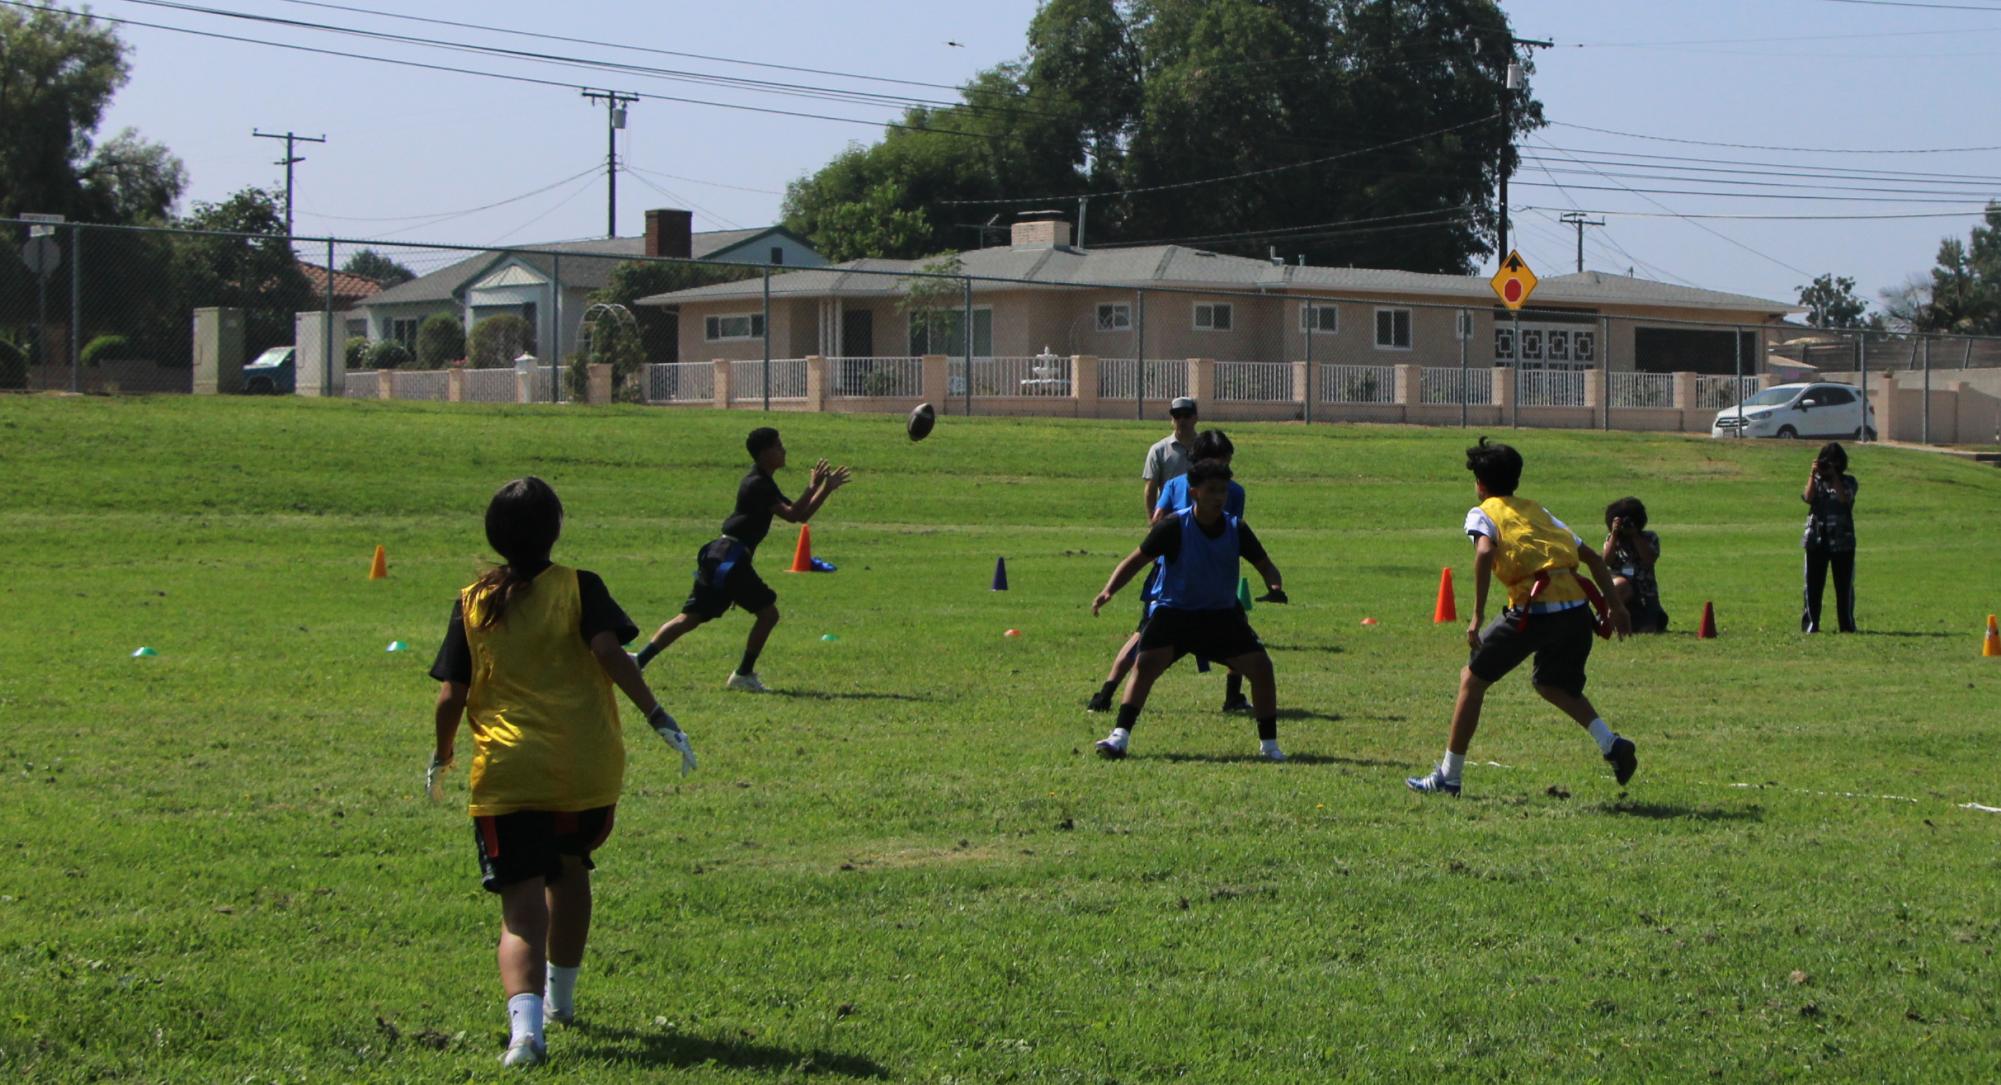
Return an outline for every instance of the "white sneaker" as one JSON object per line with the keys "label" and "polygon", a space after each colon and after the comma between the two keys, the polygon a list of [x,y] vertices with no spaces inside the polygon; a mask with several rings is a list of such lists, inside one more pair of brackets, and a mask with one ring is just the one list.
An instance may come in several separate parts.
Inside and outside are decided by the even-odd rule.
{"label": "white sneaker", "polygon": [[539,1065],[547,1061],[546,1045],[535,1042],[531,1037],[523,1036],[513,1042],[501,1059],[501,1066],[511,1068],[523,1068]]}
{"label": "white sneaker", "polygon": [[1274,742],[1267,744],[1261,744],[1259,754],[1262,759],[1274,762],[1283,762],[1287,760],[1286,756]]}
{"label": "white sneaker", "polygon": [[574,1025],[575,1020],[575,1014],[574,1010],[559,1011],[550,1007],[549,1003],[545,999],[544,1008],[544,1018],[545,1024],[554,1024],[566,1026]]}
{"label": "white sneaker", "polygon": [[768,692],[756,673],[744,674],[733,672],[726,681],[726,689],[755,693],[761,693]]}

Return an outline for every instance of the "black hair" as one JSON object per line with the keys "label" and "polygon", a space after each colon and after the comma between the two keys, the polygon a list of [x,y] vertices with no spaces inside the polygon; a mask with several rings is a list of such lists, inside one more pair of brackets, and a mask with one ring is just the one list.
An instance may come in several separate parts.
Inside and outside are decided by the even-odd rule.
{"label": "black hair", "polygon": [[1816,463],[1831,468],[1838,473],[1844,473],[1848,462],[1847,455],[1842,445],[1837,442],[1827,442],[1817,454]]}
{"label": "black hair", "polygon": [[1219,459],[1208,458],[1198,460],[1187,474],[1188,485],[1191,492],[1196,488],[1210,481],[1229,481],[1233,476],[1230,466]]}
{"label": "black hair", "polygon": [[1199,433],[1193,443],[1193,458],[1198,461],[1208,459],[1227,459],[1234,455],[1234,445],[1222,430],[1210,429]]}
{"label": "black hair", "polygon": [[758,427],[750,432],[746,439],[746,447],[748,452],[753,459],[758,458],[765,449],[779,443],[779,432],[773,427]]}
{"label": "black hair", "polygon": [[1490,496],[1512,496],[1518,486],[1523,467],[1522,456],[1509,445],[1496,442],[1492,443],[1483,435],[1477,445],[1466,450],[1466,465]]}
{"label": "black hair", "polygon": [[526,567],[546,562],[561,531],[564,509],[554,489],[538,477],[529,476],[506,483],[489,501],[483,525],[489,543],[504,562],[484,573],[476,583],[471,596],[481,601],[476,628],[486,629],[500,622],[513,599],[530,588],[534,575]]}
{"label": "black hair", "polygon": [[1622,520],[1640,530],[1644,530],[1648,522],[1647,512],[1643,503],[1636,497],[1629,496],[1614,501],[1606,507],[1604,515],[1606,525],[1609,531],[1614,520]]}

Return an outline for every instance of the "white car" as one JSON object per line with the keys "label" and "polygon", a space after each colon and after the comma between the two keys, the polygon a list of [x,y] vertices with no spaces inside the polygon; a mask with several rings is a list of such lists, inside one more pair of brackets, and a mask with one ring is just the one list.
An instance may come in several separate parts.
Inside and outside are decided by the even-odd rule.
{"label": "white car", "polygon": [[[1856,388],[1846,384],[1818,382],[1780,385],[1762,391],[1717,414],[1712,424],[1711,437],[1842,438],[1855,438],[1862,427],[1863,404]],[[1869,407],[1868,439],[1876,439],[1875,412]]]}

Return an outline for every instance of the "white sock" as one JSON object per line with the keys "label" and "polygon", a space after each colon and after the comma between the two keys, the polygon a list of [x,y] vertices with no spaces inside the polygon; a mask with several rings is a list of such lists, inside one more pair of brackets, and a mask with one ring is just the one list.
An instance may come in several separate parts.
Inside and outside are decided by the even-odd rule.
{"label": "white sock", "polygon": [[1601,718],[1594,718],[1588,726],[1589,733],[1596,742],[1602,754],[1609,754],[1618,737]]}
{"label": "white sock", "polygon": [[543,996],[532,993],[523,993],[509,997],[508,1008],[511,1032],[510,1045],[526,1036],[539,1045],[543,1043]]}
{"label": "white sock", "polygon": [[1459,782],[1465,758],[1464,754],[1453,753],[1448,750],[1445,754],[1440,764],[1440,770],[1447,782]]}
{"label": "white sock", "polygon": [[1127,745],[1129,737],[1129,733],[1128,729],[1121,727],[1115,727],[1112,731],[1110,737],[1113,744],[1122,748]]}
{"label": "white sock", "polygon": [[574,1012],[574,993],[580,966],[558,966],[551,963],[547,965],[545,997],[545,1010],[550,1013],[569,1014]]}

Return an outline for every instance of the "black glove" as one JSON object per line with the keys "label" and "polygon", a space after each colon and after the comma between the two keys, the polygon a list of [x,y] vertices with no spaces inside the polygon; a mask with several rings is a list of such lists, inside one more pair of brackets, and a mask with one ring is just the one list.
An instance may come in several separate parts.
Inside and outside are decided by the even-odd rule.
{"label": "black glove", "polygon": [[1271,588],[1267,594],[1256,598],[1255,602],[1285,605],[1289,602],[1289,598],[1282,588]]}

